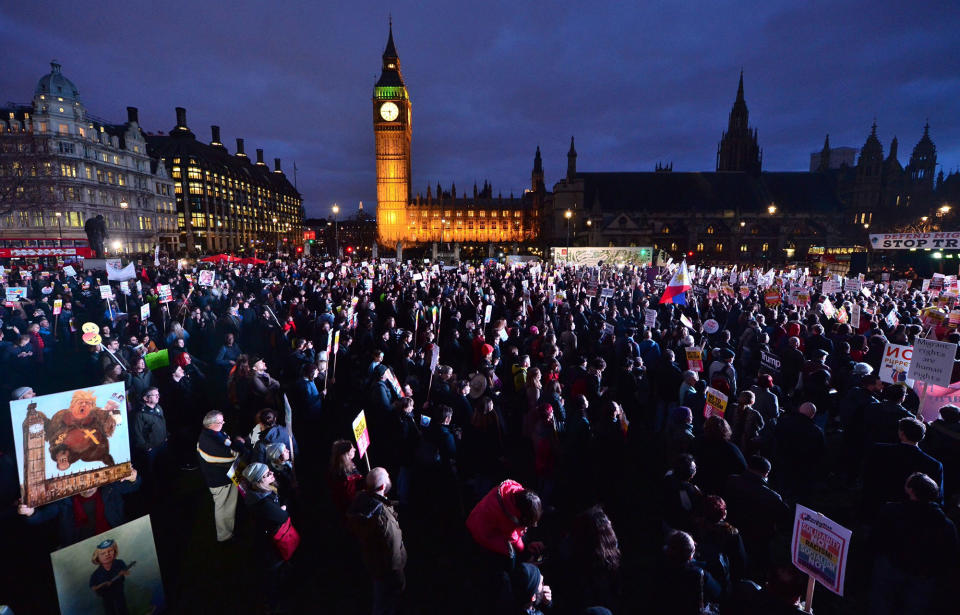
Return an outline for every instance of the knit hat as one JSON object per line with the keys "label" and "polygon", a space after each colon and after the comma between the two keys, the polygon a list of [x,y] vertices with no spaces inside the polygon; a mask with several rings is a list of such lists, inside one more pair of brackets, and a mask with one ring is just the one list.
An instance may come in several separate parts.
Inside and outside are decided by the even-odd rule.
{"label": "knit hat", "polygon": [[274,465],[278,465],[281,463],[282,455],[286,448],[285,444],[277,442],[279,443],[272,443],[266,446],[266,456]]}
{"label": "knit hat", "polygon": [[33,391],[32,387],[27,386],[23,386],[13,390],[11,399],[16,400],[23,399],[26,394]]}
{"label": "knit hat", "polygon": [[243,472],[243,477],[250,483],[255,485],[261,481],[268,470],[268,467],[262,463],[256,462],[248,465]]}
{"label": "knit hat", "polygon": [[862,362],[857,362],[854,366],[852,370],[852,374],[859,376],[864,376],[872,374],[873,368],[870,364]]}
{"label": "knit hat", "polygon": [[538,568],[528,563],[521,563],[515,570],[511,576],[512,587],[514,595],[519,604],[525,605],[530,603],[535,594],[537,593],[542,576]]}

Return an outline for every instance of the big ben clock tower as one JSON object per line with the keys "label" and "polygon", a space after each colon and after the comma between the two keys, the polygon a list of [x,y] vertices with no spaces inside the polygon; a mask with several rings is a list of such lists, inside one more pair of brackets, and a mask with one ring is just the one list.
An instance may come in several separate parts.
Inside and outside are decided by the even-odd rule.
{"label": "big ben clock tower", "polygon": [[376,150],[378,238],[380,243],[391,247],[404,239],[406,223],[406,208],[410,202],[411,182],[411,104],[401,73],[399,60],[393,40],[391,23],[388,41],[382,59],[382,73],[374,88],[373,99],[373,116]]}

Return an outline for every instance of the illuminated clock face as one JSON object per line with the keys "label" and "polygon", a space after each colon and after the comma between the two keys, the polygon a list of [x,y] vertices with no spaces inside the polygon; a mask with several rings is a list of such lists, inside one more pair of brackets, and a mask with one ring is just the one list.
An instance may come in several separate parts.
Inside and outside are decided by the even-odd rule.
{"label": "illuminated clock face", "polygon": [[388,101],[383,104],[380,108],[380,114],[382,118],[386,121],[393,121],[397,118],[399,114],[399,110],[396,104]]}

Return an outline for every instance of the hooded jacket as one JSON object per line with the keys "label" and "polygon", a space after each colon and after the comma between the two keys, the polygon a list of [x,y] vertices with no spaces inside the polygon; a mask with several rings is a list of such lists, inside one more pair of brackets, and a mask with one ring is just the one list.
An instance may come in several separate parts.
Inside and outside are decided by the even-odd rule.
{"label": "hooded jacket", "polygon": [[507,480],[489,492],[474,508],[468,517],[466,524],[475,542],[485,549],[507,556],[511,555],[513,550],[522,551],[524,547],[522,537],[528,529],[519,522],[519,511],[513,501],[513,496],[525,490],[519,482]]}
{"label": "hooded jacket", "polygon": [[402,573],[406,564],[407,557],[396,513],[388,500],[383,496],[363,490],[355,498],[346,513],[348,525],[358,538],[363,561],[374,578],[383,578],[398,573]]}

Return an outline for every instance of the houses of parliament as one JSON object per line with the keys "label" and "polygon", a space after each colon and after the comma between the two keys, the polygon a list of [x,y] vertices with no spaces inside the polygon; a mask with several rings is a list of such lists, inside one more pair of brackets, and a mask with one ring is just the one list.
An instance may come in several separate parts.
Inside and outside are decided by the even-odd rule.
{"label": "houses of parliament", "polygon": [[569,148],[565,175],[547,191],[539,146],[534,155],[529,187],[522,195],[503,197],[488,184],[458,193],[456,188],[427,187],[426,192],[414,195],[411,186],[412,104],[401,71],[391,23],[380,76],[373,89],[373,120],[376,152],[378,241],[383,247],[414,246],[436,242],[538,246],[563,245],[566,241],[575,246],[650,246],[673,253],[695,254],[717,262],[754,261],[779,262],[806,258],[811,247],[866,245],[868,233],[899,229],[953,215],[952,208],[960,204],[960,173],[937,173],[937,152],[927,124],[905,167],[899,161],[896,137],[885,154],[874,123],[857,156],[843,157],[843,148],[831,149],[828,135],[809,172],[764,171],[758,131],[750,126],[742,71],[728,122],[717,147],[715,172],[678,172],[666,163],[649,172],[579,171],[574,139]]}

